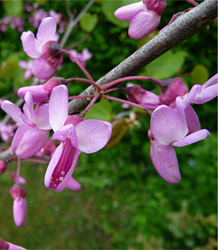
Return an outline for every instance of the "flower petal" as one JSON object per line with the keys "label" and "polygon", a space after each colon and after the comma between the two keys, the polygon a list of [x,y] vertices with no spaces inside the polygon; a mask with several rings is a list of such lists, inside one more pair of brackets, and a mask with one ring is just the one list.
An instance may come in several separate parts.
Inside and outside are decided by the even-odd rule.
{"label": "flower petal", "polygon": [[30,92],[28,92],[25,94],[25,98],[24,96],[25,103],[23,107],[23,110],[26,117],[30,124],[31,122],[32,124],[32,120],[34,116],[34,113],[33,100]]}
{"label": "flower petal", "polygon": [[56,67],[52,67],[46,60],[40,57],[40,58],[37,59],[33,61],[33,66],[32,71],[33,75],[40,79],[48,79],[55,75],[57,68]]}
{"label": "flower petal", "polygon": [[186,120],[182,119],[178,112],[167,106],[163,105],[161,105],[152,113],[151,120],[151,130],[154,137],[159,143],[164,145],[168,145],[173,141],[178,140],[184,137],[185,137],[188,132],[187,123],[186,125]]}
{"label": "flower petal", "polygon": [[54,18],[52,17],[47,17],[43,19],[39,26],[38,31],[36,36],[38,41],[40,41],[40,43],[42,46],[48,41],[56,41],[56,22]]}
{"label": "flower petal", "polygon": [[129,21],[139,12],[144,10],[146,11],[147,9],[145,4],[141,1],[141,2],[131,4],[121,7],[116,10],[114,14],[116,18],[121,19],[119,20]]}
{"label": "flower petal", "polygon": [[205,129],[204,129],[197,131],[191,134],[190,134],[184,138],[179,140],[172,143],[172,145],[178,147],[182,147],[196,142],[204,139],[208,136],[210,135],[209,131]]}
{"label": "flower petal", "polygon": [[36,127],[31,127],[23,125],[22,128],[19,127],[13,140],[12,145],[12,149],[19,158],[25,159],[33,156],[44,146],[48,139],[49,133],[49,131],[44,130],[40,130]]}
{"label": "flower petal", "polygon": [[196,96],[193,102],[193,103],[198,104],[202,104],[207,102],[213,99],[218,96],[218,85],[216,84],[217,85],[213,85],[208,87],[204,89],[202,88],[201,92],[198,94]]}
{"label": "flower petal", "polygon": [[49,118],[50,124],[53,130],[56,131],[61,128],[63,127],[68,115],[68,90],[66,86],[62,85],[55,87],[52,92],[50,97],[49,108]]}
{"label": "flower petal", "polygon": [[74,148],[73,153],[72,151],[73,155],[72,164],[69,171],[68,172],[61,183],[55,188],[55,191],[59,192],[63,190],[67,185],[69,180],[70,179],[77,164],[77,161],[79,156],[81,152],[80,150]]}
{"label": "flower petal", "polygon": [[78,143],[77,137],[76,133],[75,128],[72,124],[69,124],[58,130],[53,134],[53,138],[56,140],[58,140],[62,142],[64,142],[68,137],[71,141],[72,146],[77,147]]}
{"label": "flower petal", "polygon": [[191,103],[193,103],[195,98],[197,94],[201,92],[201,90],[202,86],[198,85],[194,85],[191,89],[189,93],[185,96],[184,104],[186,107]]}
{"label": "flower petal", "polygon": [[70,177],[66,186],[66,189],[73,191],[77,191],[81,189],[81,186],[79,182],[77,181],[72,177],[71,178]]}
{"label": "flower petal", "polygon": [[38,85],[36,86],[29,86],[20,88],[17,93],[20,98],[24,99],[25,94],[28,92],[30,92],[32,96],[33,100],[33,102],[37,103],[40,102],[44,102],[49,100],[49,95],[48,97],[49,92],[44,89],[42,85]]}
{"label": "flower petal", "polygon": [[36,41],[34,35],[31,31],[27,31],[29,32],[23,32],[21,36],[22,44],[23,44],[23,48],[27,55],[31,57],[32,58],[36,58],[40,57],[41,53],[41,51],[37,50],[36,45]]}
{"label": "flower petal", "polygon": [[2,102],[1,106],[2,110],[4,110],[12,119],[18,123],[21,123],[22,125],[23,122],[20,116],[22,113],[19,107],[12,103],[12,102],[6,100]]}
{"label": "flower petal", "polygon": [[156,170],[160,176],[162,178],[167,182],[173,184],[177,184],[181,179],[180,170],[179,172],[179,167],[176,154],[172,146],[170,145],[168,146],[159,144],[157,141],[153,140],[152,139],[151,144],[150,153],[152,162]]}
{"label": "flower petal", "polygon": [[129,28],[128,33],[131,38],[136,39],[140,39],[146,36],[155,30],[159,23],[161,18],[156,12],[152,11],[144,11],[140,12],[132,18]]}
{"label": "flower petal", "polygon": [[81,122],[75,127],[78,140],[78,147],[82,152],[89,153],[93,153],[103,148],[109,140],[111,135],[112,127],[113,126],[109,123],[98,120],[86,120],[82,122]]}
{"label": "flower petal", "polygon": [[61,143],[56,149],[50,161],[47,169],[46,172],[44,180],[44,183],[47,188],[49,188],[51,179],[51,177],[56,166],[60,158],[63,151],[63,143]]}
{"label": "flower petal", "polygon": [[217,85],[218,81],[218,72],[217,74],[210,78],[206,83],[202,85],[202,88],[203,90],[211,86],[216,85]]}
{"label": "flower petal", "polygon": [[185,113],[188,129],[188,134],[190,134],[197,131],[201,129],[201,127],[198,116],[192,107],[193,106],[188,105],[186,109],[185,108]]}
{"label": "flower petal", "polygon": [[46,130],[50,130],[51,128],[51,126],[49,122],[49,104],[47,103],[48,104],[44,104],[38,107],[35,112],[33,122],[39,129]]}

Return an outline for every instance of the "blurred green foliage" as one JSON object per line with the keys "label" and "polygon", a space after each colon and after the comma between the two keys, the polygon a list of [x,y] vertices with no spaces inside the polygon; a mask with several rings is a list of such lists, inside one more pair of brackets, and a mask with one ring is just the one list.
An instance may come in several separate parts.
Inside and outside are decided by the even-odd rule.
{"label": "blurred green foliage", "polygon": [[[0,176],[1,200],[0,213],[1,217],[0,236],[6,240],[30,249],[174,249],[184,249],[207,250],[216,249],[216,235],[217,227],[216,223],[217,189],[216,171],[217,161],[217,108],[216,99],[203,105],[195,105],[202,127],[209,129],[212,133],[210,137],[193,145],[176,149],[180,166],[182,181],[176,185],[172,185],[165,182],[160,178],[150,162],[149,151],[150,144],[147,135],[149,127],[149,117],[143,117],[139,120],[142,127],[135,126],[131,129],[126,129],[118,124],[115,133],[117,138],[122,134],[122,141],[113,147],[104,149],[93,155],[81,154],[74,176],[82,184],[82,189],[75,193],[65,190],[59,193],[45,189],[43,182],[46,166],[38,166],[33,163],[24,163],[20,174],[27,179],[28,216],[25,226],[19,229],[15,227],[12,217],[12,200],[8,191],[13,184],[7,173]],[[93,77],[97,80],[135,51],[137,47],[148,40],[139,41],[130,39],[127,34],[127,24],[121,27],[115,25],[105,12],[109,11],[104,5],[111,5],[112,1],[99,0],[89,9],[89,16],[83,18],[93,18],[92,25],[85,26],[85,20],[74,28],[67,42],[66,47],[70,47],[91,32],[87,40],[76,48],[80,53],[83,48],[88,48],[93,55],[86,67]],[[189,88],[197,83],[202,84],[210,77],[216,73],[216,23],[212,23],[209,29],[202,30],[194,36],[181,43],[163,56],[168,58],[173,57],[171,67],[165,63],[165,59],[159,59],[146,67],[146,73],[166,74],[162,77],[182,77]],[[16,89],[31,83],[21,78],[24,71],[17,66],[18,61],[29,59],[22,50],[22,45],[20,41],[20,33],[8,26],[8,31],[1,34],[0,47],[0,94],[13,100],[16,99]],[[91,119],[97,113],[99,118],[106,120],[111,120],[114,113],[122,111],[120,104],[109,104],[104,100],[91,108],[95,110],[87,114]],[[163,14],[159,29],[167,24],[174,13],[187,9],[191,6],[184,1],[168,1],[168,5]],[[65,78],[74,77],[84,77],[75,64],[64,58],[64,63],[57,75]],[[68,20],[65,1],[38,1],[46,11],[52,9],[63,14],[65,20]],[[73,14],[77,15],[88,1],[67,1]],[[0,19],[8,15],[10,1],[0,1]],[[87,85],[73,83],[69,89],[71,95],[80,93]],[[155,90],[153,83],[146,83],[139,81],[134,81],[147,89]],[[24,23],[25,30],[37,31],[27,23]],[[9,169],[16,170],[16,165],[12,164]],[[23,11],[22,16],[26,18],[29,14]],[[96,24],[94,31],[89,27]],[[97,15],[98,21],[94,23]]]}

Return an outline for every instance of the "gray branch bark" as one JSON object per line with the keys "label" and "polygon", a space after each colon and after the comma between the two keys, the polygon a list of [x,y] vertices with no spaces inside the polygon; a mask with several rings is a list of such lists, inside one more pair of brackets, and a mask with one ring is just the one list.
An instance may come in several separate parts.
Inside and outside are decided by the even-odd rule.
{"label": "gray branch bark", "polygon": [[[135,52],[104,76],[96,82],[100,86],[102,86],[109,82],[117,79],[135,74],[138,70],[145,66],[170,49],[186,39],[192,36],[196,33],[201,29],[208,25],[217,15],[217,0],[206,0],[200,4],[187,13],[182,15],[178,18],[170,25],[166,29],[160,33],[146,44]],[[88,104],[90,102],[85,99],[76,99],[71,101],[69,105],[69,114],[77,113],[84,109]],[[81,95],[87,95],[94,90],[92,87],[88,87],[86,90],[81,93]]]}

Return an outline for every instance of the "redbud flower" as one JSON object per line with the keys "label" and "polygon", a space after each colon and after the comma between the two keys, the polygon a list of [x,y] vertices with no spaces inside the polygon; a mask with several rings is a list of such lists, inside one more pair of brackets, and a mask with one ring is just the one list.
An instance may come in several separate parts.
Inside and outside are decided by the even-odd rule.
{"label": "redbud flower", "polygon": [[156,29],[160,21],[161,15],[166,6],[166,1],[164,0],[144,0],[137,3],[129,4],[131,5],[124,6],[116,10],[115,14],[114,12],[115,17],[121,20],[127,21],[131,21],[130,24],[128,32],[130,37],[134,39],[140,39],[146,36]]}
{"label": "redbud flower", "polygon": [[7,165],[5,161],[1,160],[0,161],[0,174],[4,173],[6,171],[7,167]]}
{"label": "redbud flower", "polygon": [[0,249],[3,250],[26,250],[26,249],[20,246],[15,245],[9,242],[4,241],[1,237],[0,239]]}
{"label": "redbud flower", "polygon": [[49,106],[49,119],[51,126],[55,133],[54,132],[53,138],[60,141],[61,143],[55,151],[50,162],[45,175],[45,186],[48,188],[52,188],[58,191],[62,191],[66,186],[77,164],[77,159],[81,152],[92,153],[98,151],[104,147],[110,138],[112,127],[110,123],[98,120],[85,120],[77,115],[69,116],[68,118],[68,91],[66,86],[62,85],[53,89],[50,99]]}
{"label": "redbud flower", "polygon": [[188,105],[189,103],[198,104],[202,104],[211,100],[218,96],[218,73],[211,78],[204,84],[202,86],[200,85],[194,85],[190,91],[185,98],[185,105]]}
{"label": "redbud flower", "polygon": [[46,17],[48,18],[44,18],[39,26],[37,34],[36,39],[31,31],[23,32],[21,37],[23,48],[27,55],[31,57],[37,59],[33,61],[32,72],[35,76],[41,79],[47,79],[51,77],[56,73],[57,67],[61,64],[63,59],[60,51],[60,47],[57,42],[56,27],[56,23],[55,19],[51,17]]}
{"label": "redbud flower", "polygon": [[10,190],[11,196],[12,196],[14,200],[13,205],[13,211],[14,221],[17,227],[22,227],[24,224],[26,219],[27,213],[27,208],[26,193],[25,189],[24,189],[19,186],[15,184]]}
{"label": "redbud flower", "polygon": [[155,94],[151,92],[142,89],[140,85],[130,85],[128,84],[129,87],[125,88],[126,91],[128,95],[130,101],[139,104],[141,104],[142,108],[147,109],[153,109],[157,108],[160,104],[159,97]]}
{"label": "redbud flower", "polygon": [[70,177],[66,186],[66,190],[67,189],[71,191],[77,191],[81,189],[81,186],[79,182],[77,181],[72,177]]}
{"label": "redbud flower", "polygon": [[2,103],[1,108],[15,121],[20,124],[16,132],[12,142],[12,151],[20,158],[28,158],[34,155],[44,146],[48,139],[49,134],[50,126],[48,118],[48,104],[44,104],[40,106],[34,111],[33,101],[31,95],[28,91],[24,97],[25,101],[23,108],[24,113],[22,113],[19,107],[7,100]]}
{"label": "redbud flower", "polygon": [[7,142],[14,134],[13,131],[14,131],[16,126],[14,125],[8,124],[8,125],[3,122],[0,122],[0,135],[3,141]]}
{"label": "redbud flower", "polygon": [[27,62],[25,61],[19,61],[19,65],[21,68],[26,69],[25,74],[24,72],[24,77],[25,79],[29,79],[32,75],[33,60],[31,60]]}
{"label": "redbud flower", "polygon": [[162,91],[159,96],[160,103],[163,104],[167,105],[169,106],[172,102],[176,102],[175,101],[178,96],[183,96],[188,92],[188,88],[187,87],[184,83],[182,79],[178,77],[170,79],[168,79],[161,82],[161,86],[160,86]]}
{"label": "redbud flower", "polygon": [[[86,61],[90,59],[91,59],[92,55],[88,50],[87,48],[84,48],[82,52],[83,53],[79,53],[75,50],[69,50],[69,51],[72,55],[74,57],[84,66],[86,65]],[[74,63],[74,61],[71,57],[71,61],[73,61]]]}
{"label": "redbud flower", "polygon": [[55,151],[56,150],[56,146],[53,140],[48,140],[43,149],[43,152],[46,156],[51,157]]}
{"label": "redbud flower", "polygon": [[181,179],[178,162],[177,159],[176,154],[173,148],[174,146],[179,147],[185,146],[196,142],[205,138],[210,135],[209,131],[205,129],[200,129],[200,124],[196,114],[190,106],[186,112],[186,108],[181,97],[177,97],[175,102],[176,108],[174,109],[164,105],[159,106],[152,114],[151,119],[151,129],[149,132],[149,137],[151,140],[151,146],[150,151],[152,162],[155,168],[161,177],[166,181],[172,184],[178,183]]}
{"label": "redbud flower", "polygon": [[59,85],[64,84],[66,85],[66,81],[64,78],[58,77],[54,77],[52,78],[44,84],[43,85],[29,86],[20,88],[17,93],[20,98],[24,99],[26,93],[29,92],[31,93],[33,100],[33,102],[37,103],[44,102],[48,101],[53,88]]}

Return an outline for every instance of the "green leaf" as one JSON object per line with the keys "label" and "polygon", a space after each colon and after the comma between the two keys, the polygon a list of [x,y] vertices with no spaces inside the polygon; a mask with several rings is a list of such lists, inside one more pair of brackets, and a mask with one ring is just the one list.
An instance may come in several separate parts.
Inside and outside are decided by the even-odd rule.
{"label": "green leaf", "polygon": [[179,51],[181,52],[178,52],[174,53],[170,50],[149,64],[145,67],[145,71],[141,74],[143,75],[147,75],[147,76],[159,79],[165,79],[170,77],[177,73],[181,68],[185,60],[186,54],[186,53]]}
{"label": "green leaf", "polygon": [[92,32],[90,31],[94,30],[95,27],[97,23],[98,19],[97,15],[95,14],[85,13],[81,19],[80,22],[80,26],[81,24],[82,29],[88,32]]}
{"label": "green leaf", "polygon": [[207,69],[204,65],[203,65],[200,64],[195,66],[191,73],[192,80],[194,84],[204,84],[209,78],[209,73]]}
{"label": "green leaf", "polygon": [[112,116],[112,108],[111,104],[108,100],[102,99],[100,102],[93,105],[86,115],[86,119],[97,119],[105,121],[110,121]]}
{"label": "green leaf", "polygon": [[12,1],[10,0],[3,0],[3,3],[4,9],[7,15],[15,17],[20,17],[22,15],[23,7],[23,1],[21,0]]}
{"label": "green leaf", "polygon": [[114,24],[122,28],[127,28],[129,25],[129,21],[123,21],[118,19],[114,16],[114,12],[119,8],[125,5],[126,5],[138,2],[139,1],[133,0],[116,0],[110,1],[104,0],[102,3],[102,10],[106,17]]}

